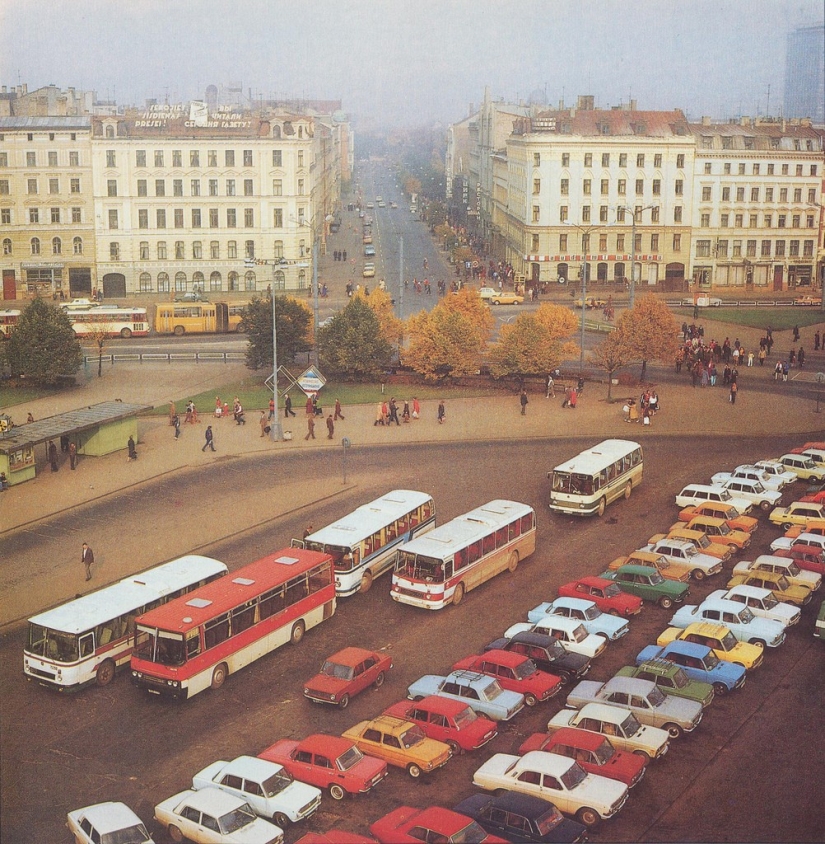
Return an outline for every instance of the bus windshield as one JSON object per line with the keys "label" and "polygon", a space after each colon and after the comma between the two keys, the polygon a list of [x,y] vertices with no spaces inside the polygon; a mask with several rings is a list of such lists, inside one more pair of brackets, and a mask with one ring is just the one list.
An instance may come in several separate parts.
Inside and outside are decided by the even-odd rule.
{"label": "bus windshield", "polygon": [[396,568],[396,572],[404,576],[431,582],[444,582],[444,564],[442,560],[413,553],[401,551]]}
{"label": "bus windshield", "polygon": [[335,571],[350,571],[354,566],[354,556],[351,548],[340,546],[325,544],[320,542],[306,541],[305,545],[306,549],[320,552],[328,554],[333,558],[333,564]]}
{"label": "bus windshield", "polygon": [[139,641],[145,633],[149,638],[138,642],[135,651],[140,657],[163,665],[174,666],[183,665],[186,659],[183,635],[139,626],[138,631]]}
{"label": "bus windshield", "polygon": [[593,477],[588,475],[573,473],[554,471],[552,483],[552,491],[557,492],[588,495],[593,493]]}
{"label": "bus windshield", "polygon": [[75,662],[79,659],[78,642],[78,637],[74,634],[57,631],[35,624],[29,624],[29,633],[28,652],[35,656],[45,657],[60,663],[70,663]]}

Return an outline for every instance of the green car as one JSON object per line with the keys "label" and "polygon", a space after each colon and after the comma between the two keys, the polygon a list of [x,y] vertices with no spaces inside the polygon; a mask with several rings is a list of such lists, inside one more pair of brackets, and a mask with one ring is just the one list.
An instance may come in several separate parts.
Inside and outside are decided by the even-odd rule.
{"label": "green car", "polygon": [[689,597],[689,584],[665,579],[657,569],[652,567],[632,564],[620,566],[617,570],[604,572],[600,577],[612,580],[624,591],[637,596],[648,602],[657,603],[664,609],[668,609],[675,603],[681,603]]}
{"label": "green car", "polygon": [[618,671],[616,676],[633,677],[649,680],[654,682],[662,693],[697,701],[705,708],[714,700],[714,691],[712,685],[708,683],[689,679],[682,667],[668,660],[656,658],[642,662],[635,666],[625,666]]}

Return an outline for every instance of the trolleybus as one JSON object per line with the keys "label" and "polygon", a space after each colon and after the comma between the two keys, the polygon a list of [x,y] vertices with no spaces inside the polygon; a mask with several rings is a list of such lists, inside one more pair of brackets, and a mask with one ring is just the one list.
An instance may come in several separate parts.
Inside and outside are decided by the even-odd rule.
{"label": "trolleybus", "polygon": [[222,686],[227,676],[288,642],[299,643],[306,631],[334,615],[336,604],[332,559],[328,554],[289,548],[271,554],[236,571],[226,577],[136,618],[136,641],[131,660],[132,681],[152,693],[186,699],[209,687],[216,689]]}
{"label": "trolleybus", "polygon": [[137,307],[126,307],[102,305],[83,309],[73,309],[67,311],[67,315],[71,322],[74,333],[81,338],[93,334],[103,333],[108,337],[120,337],[124,338],[148,336],[150,328],[146,309]]}
{"label": "trolleybus", "polygon": [[397,548],[404,542],[429,531],[435,526],[435,508],[433,498],[425,493],[408,490],[394,490],[377,499],[361,506],[346,516],[300,540],[293,540],[293,545],[330,554],[334,560],[336,591],[339,596],[348,596],[358,591],[365,592],[370,588],[374,579],[392,568]]}
{"label": "trolleybus", "polygon": [[95,681],[100,685],[107,685],[113,680],[116,668],[129,661],[134,640],[135,620],[138,615],[220,577],[228,572],[225,564],[205,556],[189,555],[171,561],[66,603],[29,619],[27,640],[24,650],[23,666],[26,677],[62,691],[75,689]]}
{"label": "trolleybus", "polygon": [[603,515],[607,505],[620,497],[629,498],[633,489],[643,481],[643,449],[638,443],[619,439],[608,439],[584,451],[554,468],[548,475],[551,481],[549,509],[572,515],[585,516],[594,514]]}
{"label": "trolleybus", "polygon": [[528,505],[508,500],[494,500],[434,529],[425,535],[407,542],[399,548],[392,580],[391,597],[396,601],[431,610],[441,609],[449,604],[459,605],[466,593],[506,569],[513,573],[520,561],[535,552],[536,524],[534,509]]}
{"label": "trolleybus", "polygon": [[179,336],[190,333],[226,333],[243,331],[244,305],[232,305],[222,302],[176,302],[157,304],[155,319],[155,331],[159,334],[172,334]]}

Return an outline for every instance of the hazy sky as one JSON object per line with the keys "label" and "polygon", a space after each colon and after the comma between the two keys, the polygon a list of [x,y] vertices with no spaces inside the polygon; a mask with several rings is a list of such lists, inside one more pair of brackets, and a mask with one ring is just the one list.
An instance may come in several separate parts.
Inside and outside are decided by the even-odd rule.
{"label": "hazy sky", "polygon": [[684,109],[689,116],[731,117],[781,111],[787,33],[796,27],[823,23],[823,0],[233,0],[0,0],[0,85],[29,84],[29,90],[48,84],[97,90],[99,98],[115,98],[119,103],[142,105],[147,98],[177,102],[203,98],[206,85],[238,82],[255,96],[277,96],[337,99],[360,124],[414,125],[461,120],[489,87],[492,98],[527,99],[534,91],[546,92],[548,102],[573,104],[578,94],[594,94],[597,108],[637,99],[639,109]]}

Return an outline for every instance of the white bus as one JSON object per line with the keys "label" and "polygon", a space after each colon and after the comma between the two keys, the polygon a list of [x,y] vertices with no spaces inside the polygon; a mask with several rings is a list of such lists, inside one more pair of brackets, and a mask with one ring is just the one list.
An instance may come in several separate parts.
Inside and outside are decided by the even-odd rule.
{"label": "white bus", "polygon": [[105,687],[113,680],[116,668],[129,662],[134,642],[135,618],[148,610],[226,574],[227,566],[219,561],[199,555],[188,555],[171,561],[54,608],[29,619],[27,642],[24,648],[24,675],[44,685],[56,688],[60,691],[73,690],[92,682]]}
{"label": "white bus", "polygon": [[392,568],[396,550],[400,544],[432,529],[435,524],[435,506],[431,496],[422,492],[407,490],[394,490],[368,503],[363,505],[337,521],[309,535],[303,540],[294,540],[291,545],[330,554],[334,560],[336,592],[337,596],[348,596],[358,591],[367,592],[374,579]]}
{"label": "white bus", "polygon": [[104,333],[108,337],[120,337],[127,339],[133,336],[148,336],[150,328],[146,309],[137,307],[124,307],[103,305],[84,309],[71,309],[66,312],[72,324],[72,328],[76,336],[82,337],[97,333]]}
{"label": "white bus", "polygon": [[620,497],[629,498],[633,489],[643,481],[643,449],[637,442],[609,438],[552,469],[548,476],[551,480],[550,509],[572,515],[585,516],[594,514],[603,515],[607,505]]}
{"label": "white bus", "polygon": [[450,604],[458,605],[467,592],[504,570],[515,571],[520,561],[534,552],[536,540],[535,512],[529,505],[507,500],[494,500],[434,529],[425,535],[402,545],[398,552],[392,580],[391,596],[395,601],[431,610],[440,609]]}

